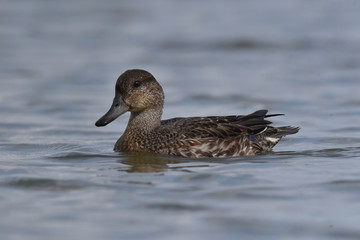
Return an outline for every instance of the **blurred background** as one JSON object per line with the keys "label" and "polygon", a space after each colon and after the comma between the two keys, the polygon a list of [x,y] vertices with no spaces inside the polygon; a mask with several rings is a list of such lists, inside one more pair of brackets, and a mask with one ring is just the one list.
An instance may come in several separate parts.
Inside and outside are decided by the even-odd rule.
{"label": "blurred background", "polygon": [[[210,1],[71,0],[56,1],[34,0],[0,0],[0,202],[0,239],[86,239],[114,239],[119,237],[146,238],[151,234],[159,239],[187,239],[205,236],[209,239],[238,239],[242,237],[285,239],[360,239],[359,217],[353,214],[359,207],[354,199],[359,199],[360,109],[360,2],[355,0],[343,1],[332,0]],[[107,111],[112,101],[116,79],[124,70],[140,68],[151,72],[163,86],[166,98],[164,118],[186,116],[247,114],[260,109],[269,109],[271,113],[286,113],[285,117],[273,118],[274,124],[301,126],[299,134],[284,139],[275,149],[272,155],[214,161],[163,158],[137,161],[126,155],[112,152],[113,145],[127,125],[127,114],[105,128],[95,128],[94,122]],[[343,207],[334,210],[334,205]]]}

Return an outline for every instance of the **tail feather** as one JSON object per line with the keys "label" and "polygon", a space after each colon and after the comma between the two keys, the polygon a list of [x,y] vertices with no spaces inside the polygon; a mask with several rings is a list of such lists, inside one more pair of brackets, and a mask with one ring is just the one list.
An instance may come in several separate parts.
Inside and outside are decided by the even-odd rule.
{"label": "tail feather", "polygon": [[271,137],[280,138],[284,136],[297,133],[300,129],[299,127],[288,126],[284,126],[282,127],[276,127],[276,133],[272,134]]}
{"label": "tail feather", "polygon": [[264,118],[272,117],[279,116],[283,116],[286,114],[268,114],[270,115],[265,115]]}

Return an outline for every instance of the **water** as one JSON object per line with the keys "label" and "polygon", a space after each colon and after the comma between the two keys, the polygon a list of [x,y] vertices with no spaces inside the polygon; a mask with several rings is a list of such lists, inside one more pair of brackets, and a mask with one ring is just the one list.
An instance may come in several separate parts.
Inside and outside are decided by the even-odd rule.
{"label": "water", "polygon": [[[359,1],[353,1],[236,1],[98,1],[80,1],[2,0],[0,11],[0,152],[0,239],[206,239],[359,239],[360,205],[360,94],[360,51]],[[259,156],[222,159],[193,159],[147,156],[139,157],[113,152],[111,148],[126,126],[128,114],[105,128],[95,128],[94,123],[110,106],[117,76],[129,68],[141,68],[152,72],[163,86],[166,96],[164,117],[243,114],[266,108],[272,113],[286,113],[285,117],[273,118],[274,124],[301,126],[300,133],[286,138],[276,146],[273,153]]]}

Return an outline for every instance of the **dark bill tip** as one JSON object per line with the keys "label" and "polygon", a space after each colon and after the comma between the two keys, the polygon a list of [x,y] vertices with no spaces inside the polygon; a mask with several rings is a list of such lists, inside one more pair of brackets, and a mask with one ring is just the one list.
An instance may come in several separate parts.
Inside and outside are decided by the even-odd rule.
{"label": "dark bill tip", "polygon": [[100,121],[103,119],[99,119],[95,124],[95,126],[100,127],[106,126],[108,123],[103,121]]}

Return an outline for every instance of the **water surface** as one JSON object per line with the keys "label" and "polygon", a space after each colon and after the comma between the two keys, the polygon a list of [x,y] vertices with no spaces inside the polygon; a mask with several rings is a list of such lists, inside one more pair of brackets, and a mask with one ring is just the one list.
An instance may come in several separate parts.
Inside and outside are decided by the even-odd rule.
{"label": "water surface", "polygon": [[[21,0],[17,1],[3,0],[0,9],[0,190],[0,239],[254,239],[360,239],[360,197],[360,106],[359,3],[355,1],[273,1],[269,2],[243,1],[109,1],[105,3],[93,0],[61,1]],[[286,113],[284,117],[273,118],[274,126],[287,125],[302,126],[299,133],[283,139],[271,154],[223,159],[191,159],[149,155],[135,156],[112,152],[113,145],[126,126],[128,115],[123,116],[105,128],[95,128],[94,123],[110,107],[115,81],[119,74],[130,68],[140,68],[151,71],[163,86],[166,97],[164,117],[245,114],[260,109],[269,109],[271,113]]]}

